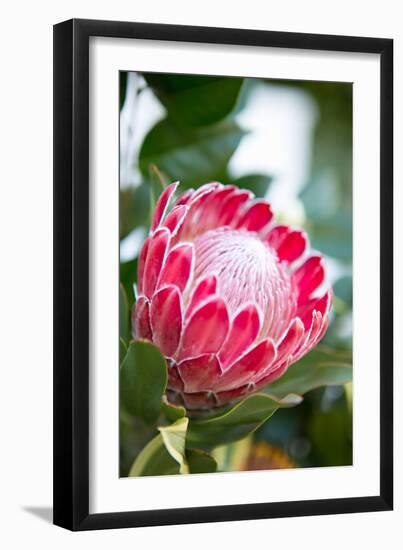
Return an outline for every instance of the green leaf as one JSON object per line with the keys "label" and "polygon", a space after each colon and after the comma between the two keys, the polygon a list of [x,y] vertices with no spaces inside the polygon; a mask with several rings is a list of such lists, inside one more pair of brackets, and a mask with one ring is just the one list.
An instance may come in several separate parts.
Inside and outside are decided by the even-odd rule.
{"label": "green leaf", "polygon": [[123,360],[126,355],[127,351],[127,346],[125,342],[121,337],[119,340],[119,364],[121,364]]}
{"label": "green leaf", "polygon": [[186,411],[184,407],[170,404],[167,400],[165,395],[163,396],[162,403],[162,412],[167,420],[171,422],[174,422],[179,419],[184,417],[186,415]]}
{"label": "green leaf", "polygon": [[188,418],[181,418],[172,425],[158,428],[160,433],[151,440],[142,450],[137,457],[132,466],[129,473],[129,477],[139,476],[160,475],[165,475],[181,473],[188,473],[188,469],[185,457],[185,445],[186,433],[188,422]]}
{"label": "green leaf", "polygon": [[346,384],[352,380],[351,353],[333,351],[321,346],[318,347],[296,363],[290,366],[285,374],[275,382],[264,388],[266,392],[279,398],[283,397],[291,392],[302,395],[311,390],[322,386]]}
{"label": "green leaf", "polygon": [[265,197],[270,185],[272,178],[269,176],[261,174],[251,174],[239,178],[234,181],[233,180],[233,184],[240,188],[244,188],[249,190],[253,192],[255,196],[261,198]]}
{"label": "green leaf", "polygon": [[210,455],[204,451],[199,449],[190,449],[186,451],[186,458],[190,474],[199,473],[211,473],[217,471],[217,463],[215,459]]}
{"label": "green leaf", "polygon": [[316,460],[322,465],[327,466],[353,465],[352,448],[352,418],[351,414],[348,410],[345,400],[340,400],[331,407],[323,410],[323,407],[311,414],[306,425],[307,433],[312,445],[312,453],[317,456]]}
{"label": "green leaf", "polygon": [[158,349],[153,345],[146,341],[132,341],[129,346],[128,351],[121,366],[120,375],[120,390],[121,402],[126,411],[135,416],[142,419],[146,424],[154,424],[157,420],[160,414],[161,408],[161,400],[166,388],[167,380],[167,369],[165,360]]}
{"label": "green leaf", "polygon": [[160,427],[158,428],[162,437],[165,446],[170,455],[176,460],[180,467],[180,473],[188,473],[188,469],[185,457],[185,443],[189,420],[186,416],[179,419],[171,425],[164,427]]}
{"label": "green leaf", "polygon": [[119,413],[119,437],[120,477],[127,477],[129,471],[133,463],[134,458],[138,456],[141,451],[155,434],[155,429],[151,428],[139,419],[134,417],[128,413],[121,407]]}
{"label": "green leaf", "polygon": [[143,76],[161,102],[166,108],[170,117],[179,124],[187,126],[195,126],[210,125],[224,118],[235,108],[243,82],[243,78],[214,77],[204,76],[157,74],[145,73]]}
{"label": "green leaf", "polygon": [[125,289],[122,284],[120,284],[119,293],[119,334],[124,343],[128,343],[130,339],[129,312],[129,305]]}
{"label": "green leaf", "polygon": [[168,452],[164,444],[161,434],[157,434],[141,451],[132,465],[128,475],[130,477],[164,475],[169,475],[178,474],[180,466],[172,457]]}
{"label": "green leaf", "polygon": [[168,119],[164,119],[151,129],[144,141],[140,151],[139,158],[140,169],[147,175],[150,165],[155,164],[166,174],[171,181],[180,181],[182,187],[198,185],[212,179],[223,171],[245,133],[232,121],[225,122],[214,126],[190,129],[177,127]]}
{"label": "green leaf", "polygon": [[294,406],[300,403],[302,398],[296,395],[289,395],[285,398],[280,400],[273,396],[258,393],[249,396],[225,412],[217,416],[205,419],[191,420],[188,431],[187,444],[190,447],[205,447],[210,448],[219,445],[230,443],[246,437],[250,433],[254,431],[262,424],[280,407],[285,407]]}

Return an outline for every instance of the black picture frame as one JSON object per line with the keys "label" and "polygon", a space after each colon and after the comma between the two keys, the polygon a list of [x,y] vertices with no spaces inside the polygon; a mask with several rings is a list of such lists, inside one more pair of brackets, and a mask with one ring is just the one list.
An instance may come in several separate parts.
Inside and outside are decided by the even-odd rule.
{"label": "black picture frame", "polygon": [[[84,530],[223,521],[391,510],[393,506],[393,39],[369,38],[216,28],[73,19],[54,26],[54,524],[73,530]],[[368,53],[381,54],[380,178],[381,249],[380,290],[380,372],[380,491],[377,495],[362,497],[189,508],[93,514],[89,512],[89,197],[89,39],[93,36],[188,42]]]}

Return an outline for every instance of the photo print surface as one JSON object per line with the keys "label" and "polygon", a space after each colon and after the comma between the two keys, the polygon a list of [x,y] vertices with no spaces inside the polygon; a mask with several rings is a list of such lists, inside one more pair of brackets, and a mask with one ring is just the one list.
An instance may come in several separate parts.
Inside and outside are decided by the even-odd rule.
{"label": "photo print surface", "polygon": [[120,72],[120,310],[120,477],[184,475],[226,472],[352,465],[352,85],[347,83],[150,73]]}

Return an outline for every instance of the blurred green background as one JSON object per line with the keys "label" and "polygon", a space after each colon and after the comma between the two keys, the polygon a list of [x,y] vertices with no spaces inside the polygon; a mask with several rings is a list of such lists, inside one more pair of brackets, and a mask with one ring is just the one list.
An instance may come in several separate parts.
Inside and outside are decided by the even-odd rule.
{"label": "blurred green background", "polygon": [[[313,248],[320,251],[326,258],[329,278],[334,290],[334,304],[330,326],[321,345],[300,361],[323,362],[323,350],[327,351],[326,358],[350,363],[352,350],[352,85],[347,83],[250,79],[149,73],[120,72],[120,278],[131,306],[134,300],[133,286],[136,282],[137,258],[142,243],[147,233],[153,201],[161,189],[156,167],[167,181],[180,181],[180,190],[215,180],[249,188],[258,196],[269,199],[279,221],[306,228]],[[348,385],[319,388],[306,394],[302,404],[294,408],[280,410],[256,432],[245,440],[215,451],[220,470],[258,469],[352,465],[352,386]],[[150,437],[140,424],[134,429],[129,429],[123,418],[120,437],[121,475],[126,475],[134,458]]]}

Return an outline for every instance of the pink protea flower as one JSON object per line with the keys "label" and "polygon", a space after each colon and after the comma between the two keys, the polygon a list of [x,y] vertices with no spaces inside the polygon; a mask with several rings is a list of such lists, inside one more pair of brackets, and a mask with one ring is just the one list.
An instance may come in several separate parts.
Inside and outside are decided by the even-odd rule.
{"label": "pink protea flower", "polygon": [[151,340],[168,360],[168,398],[171,402],[184,404],[188,409],[207,409],[224,405],[256,390],[280,377],[290,365],[313,348],[323,336],[327,328],[332,296],[331,289],[318,298],[315,292],[325,279],[323,260],[319,254],[309,255],[307,237],[302,230],[274,224],[272,211],[268,201],[255,199],[252,193],[234,186],[211,183],[183,193],[168,213],[168,205],[177,187],[176,183],[164,189],[156,206],[150,233],[141,250],[138,267],[138,296],[132,317],[134,338]]}

